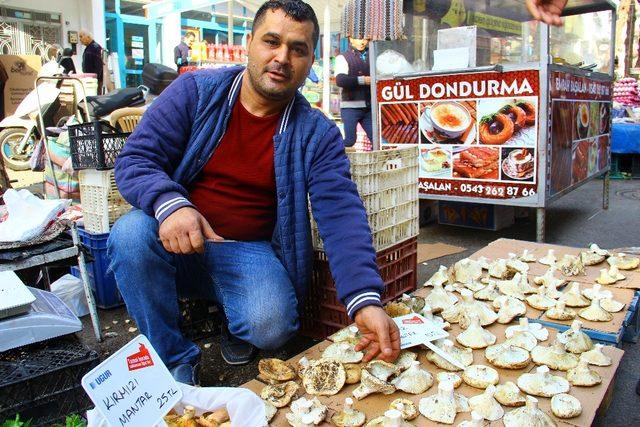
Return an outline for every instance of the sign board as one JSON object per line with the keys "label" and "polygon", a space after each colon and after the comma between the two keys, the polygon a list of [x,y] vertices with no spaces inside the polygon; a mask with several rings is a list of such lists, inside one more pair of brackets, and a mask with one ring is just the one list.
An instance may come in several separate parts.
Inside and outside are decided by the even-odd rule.
{"label": "sign board", "polygon": [[34,85],[37,75],[41,68],[42,61],[40,55],[0,55],[0,66],[4,71],[0,70],[0,80],[4,79],[3,73],[7,75],[4,84],[3,98],[4,102],[4,116],[9,116],[13,114],[22,100],[34,89]]}
{"label": "sign board", "polygon": [[591,77],[579,76],[563,71],[550,71],[551,132],[550,135],[547,189],[549,196],[553,196],[581,183],[592,176],[599,175],[610,167],[610,149],[612,84],[611,80],[599,80]]}
{"label": "sign board", "polygon": [[182,399],[182,392],[154,349],[146,337],[139,335],[83,377],[81,384],[99,411],[112,427],[122,427],[126,426],[151,427],[161,422],[163,417]]}
{"label": "sign board", "polygon": [[436,323],[431,321],[416,313],[406,315],[393,318],[400,331],[400,335],[401,349],[405,349],[411,347],[444,338],[447,338],[449,334],[445,331]]}
{"label": "sign board", "polygon": [[408,79],[380,80],[377,85],[380,138],[382,148],[408,144],[419,145],[419,193],[441,199],[452,197],[459,201],[518,200],[517,204],[534,206],[538,205],[537,188],[537,170],[540,145],[538,136],[539,108],[539,70],[524,70],[511,72],[485,72],[417,77]]}

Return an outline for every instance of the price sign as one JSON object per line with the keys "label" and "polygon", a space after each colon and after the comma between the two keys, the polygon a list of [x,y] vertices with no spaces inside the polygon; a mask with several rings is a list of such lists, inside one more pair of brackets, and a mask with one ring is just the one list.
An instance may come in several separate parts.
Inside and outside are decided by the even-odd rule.
{"label": "price sign", "polygon": [[164,426],[162,419],[182,398],[182,392],[166,367],[146,337],[139,335],[83,377],[81,384],[97,408],[112,427],[136,426],[141,427],[152,427],[159,423]]}
{"label": "price sign", "polygon": [[401,349],[405,349],[411,347],[444,338],[447,338],[449,334],[445,331],[437,324],[416,313],[410,314],[394,318],[393,319],[400,331],[400,335]]}

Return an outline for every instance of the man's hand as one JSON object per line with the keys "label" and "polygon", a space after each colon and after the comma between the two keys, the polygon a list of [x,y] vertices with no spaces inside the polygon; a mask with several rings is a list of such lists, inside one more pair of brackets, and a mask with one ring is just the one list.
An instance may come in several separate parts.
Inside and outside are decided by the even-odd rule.
{"label": "man's hand", "polygon": [[177,254],[181,254],[204,253],[204,244],[206,240],[222,241],[224,239],[215,233],[204,217],[195,209],[189,207],[185,207],[177,210],[165,219],[160,226],[159,231],[159,236],[164,247],[167,251]]}
{"label": "man's hand", "polygon": [[535,20],[541,21],[547,24],[557,26],[562,26],[563,22],[560,16],[568,0],[526,0],[526,7]]}
{"label": "man's hand", "polygon": [[380,354],[380,358],[388,362],[392,362],[398,357],[400,350],[400,333],[398,327],[382,308],[375,306],[367,306],[357,311],[355,318],[355,322],[362,336],[361,341],[356,345],[355,350],[360,351],[366,348],[368,350],[363,359],[366,363]]}
{"label": "man's hand", "polygon": [[371,83],[371,77],[369,76],[364,76],[364,81],[365,85],[370,85]]}

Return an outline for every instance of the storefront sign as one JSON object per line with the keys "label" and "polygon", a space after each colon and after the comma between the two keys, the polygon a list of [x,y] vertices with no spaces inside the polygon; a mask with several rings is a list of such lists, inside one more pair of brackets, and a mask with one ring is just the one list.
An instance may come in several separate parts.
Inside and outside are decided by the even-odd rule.
{"label": "storefront sign", "polygon": [[97,408],[112,427],[134,426],[149,427],[156,425],[182,398],[182,392],[154,349],[145,336],[139,335],[83,377],[81,382],[83,387]]}
{"label": "storefront sign", "polygon": [[600,174],[610,166],[610,135],[612,88],[611,81],[598,80],[588,77],[578,76],[562,71],[552,71],[550,75],[551,125],[548,170],[549,179],[547,183],[549,196],[552,196],[580,183],[593,176]]}
{"label": "storefront sign", "polygon": [[39,55],[0,55],[0,65],[4,71],[4,73],[0,70],[0,79],[4,80],[2,75],[6,73],[6,81],[4,81],[3,101],[4,103],[4,116],[12,115],[16,110],[18,106],[30,92],[34,90],[34,85],[37,75],[41,68],[42,61]]}
{"label": "storefront sign", "polygon": [[520,35],[522,34],[523,23],[513,20],[490,15],[479,12],[469,12],[467,15],[467,25],[475,25],[480,28],[506,33]]}
{"label": "storefront sign", "polygon": [[474,199],[524,199],[537,200],[537,175],[539,75],[537,70],[497,73],[477,73],[422,77],[404,80],[382,80],[378,85],[380,142],[383,147],[405,144],[418,144],[420,154],[420,192],[425,195],[454,196]]}

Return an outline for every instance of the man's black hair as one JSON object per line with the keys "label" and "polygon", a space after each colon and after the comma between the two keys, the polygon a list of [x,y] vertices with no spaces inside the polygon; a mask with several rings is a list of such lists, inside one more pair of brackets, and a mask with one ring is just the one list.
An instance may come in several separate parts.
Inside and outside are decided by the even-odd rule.
{"label": "man's black hair", "polygon": [[265,15],[268,10],[274,11],[277,10],[281,10],[290,18],[297,22],[302,22],[309,21],[313,23],[314,29],[312,36],[313,42],[312,48],[315,49],[319,39],[319,32],[320,34],[319,24],[315,13],[312,7],[306,3],[300,0],[267,0],[258,10],[255,15],[252,28],[252,36],[255,32],[255,29],[264,21]]}

